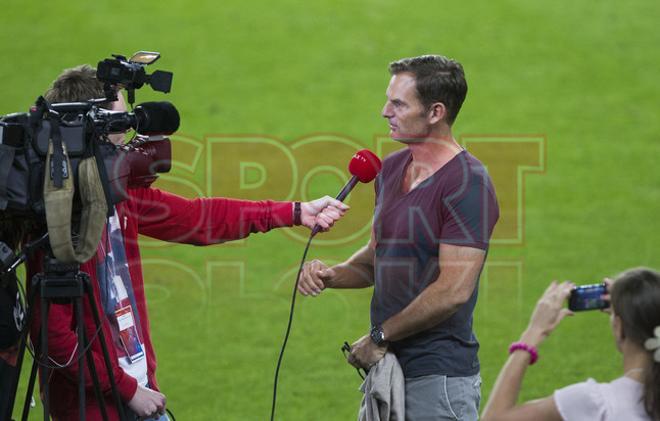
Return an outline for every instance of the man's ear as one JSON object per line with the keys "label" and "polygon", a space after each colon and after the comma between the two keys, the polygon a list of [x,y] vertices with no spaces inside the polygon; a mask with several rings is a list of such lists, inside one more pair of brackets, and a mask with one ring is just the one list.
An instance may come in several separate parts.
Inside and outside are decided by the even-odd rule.
{"label": "man's ear", "polygon": [[434,124],[446,119],[447,113],[446,105],[440,102],[437,102],[432,104],[430,108],[428,113],[429,123]]}

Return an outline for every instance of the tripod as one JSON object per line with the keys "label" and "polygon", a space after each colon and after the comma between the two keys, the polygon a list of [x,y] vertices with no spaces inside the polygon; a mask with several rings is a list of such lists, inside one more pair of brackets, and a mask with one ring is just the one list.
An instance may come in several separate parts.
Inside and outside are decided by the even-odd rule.
{"label": "tripod", "polygon": [[[87,349],[97,335],[101,345],[104,363],[111,386],[112,395],[121,420],[126,420],[122,403],[116,385],[103,329],[89,277],[86,273],[80,272],[78,264],[67,264],[59,262],[49,254],[44,260],[44,271],[34,276],[31,281],[31,287],[29,292],[26,322],[20,339],[15,376],[7,414],[2,415],[4,420],[10,420],[20,376],[20,372],[27,344],[29,330],[35,317],[34,302],[38,292],[40,303],[40,343],[35,346],[34,358],[22,413],[22,421],[27,421],[30,405],[30,399],[33,393],[39,365],[41,366],[40,377],[40,389],[43,395],[43,408],[44,420],[50,420],[49,374],[52,367],[48,362],[48,316],[51,303],[69,303],[73,305],[78,343],[76,359],[78,366],[78,399],[80,420],[85,421],[85,371],[82,359],[86,357],[87,366],[93,382],[95,396],[99,404],[102,417],[107,421],[108,415],[100,385],[93,356]],[[87,297],[94,321],[96,332],[92,338],[87,338],[83,317],[83,297]],[[27,258],[27,254],[46,243],[47,233],[38,240],[27,245],[25,250],[14,261],[5,272],[11,272]]]}

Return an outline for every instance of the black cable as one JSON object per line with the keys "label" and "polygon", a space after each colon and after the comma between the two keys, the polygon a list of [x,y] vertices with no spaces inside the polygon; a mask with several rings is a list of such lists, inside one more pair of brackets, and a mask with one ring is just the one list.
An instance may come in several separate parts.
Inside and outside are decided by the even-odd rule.
{"label": "black cable", "polygon": [[278,381],[281,364],[290,333],[292,324],[294,311],[298,285],[300,277],[311,242],[314,236],[314,232],[310,236],[304,251],[300,266],[296,278],[293,289],[288,323],[285,335],[280,352],[274,378],[273,393],[271,413],[270,421],[274,421],[275,411],[276,405]]}
{"label": "black cable", "polygon": [[176,420],[173,414],[170,410],[171,409],[166,408],[166,411],[170,419],[170,421],[176,421]]}
{"label": "black cable", "polygon": [[[25,345],[28,351],[32,357],[37,363],[41,367],[46,368],[54,370],[58,369],[62,369],[70,367],[77,363],[77,364],[81,364],[83,358],[90,349],[93,343],[97,338],[102,326],[99,326],[91,338],[88,343],[83,349],[82,353],[77,357],[69,356],[70,362],[62,365],[56,363],[52,365],[46,362],[41,362],[42,358],[47,361],[49,359],[53,360],[47,355],[37,356],[32,344],[31,345],[31,341]],[[72,351],[77,353],[77,348]]]}

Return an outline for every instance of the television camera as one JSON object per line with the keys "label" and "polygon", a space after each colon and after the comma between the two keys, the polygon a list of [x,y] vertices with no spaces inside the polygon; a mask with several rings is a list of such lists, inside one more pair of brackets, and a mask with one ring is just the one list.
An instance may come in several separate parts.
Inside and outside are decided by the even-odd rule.
{"label": "television camera", "polygon": [[[129,188],[150,186],[160,173],[169,172],[171,165],[171,145],[167,137],[179,128],[179,113],[170,102],[146,102],[138,105],[130,112],[112,111],[103,106],[116,100],[120,89],[126,89],[130,105],[134,103],[134,91],[147,84],[157,91],[170,92],[172,79],[172,72],[156,71],[149,75],[145,68],[160,57],[159,53],[141,51],[129,58],[119,55],[100,61],[97,66],[96,78],[102,83],[105,97],[81,102],[51,103],[40,96],[28,112],[0,116],[0,299],[0,317],[7,316],[8,320],[0,319],[0,345],[16,344],[16,357],[9,376],[3,376],[0,388],[0,420],[11,419],[20,370],[27,341],[27,332],[32,321],[31,309],[34,296],[38,293],[42,308],[48,308],[46,301],[70,300],[78,308],[83,297],[91,294],[88,276],[79,271],[80,264],[90,259],[95,253],[108,217],[114,213],[114,205],[128,198]],[[33,278],[26,306],[17,295],[17,267],[38,249],[43,251],[43,272]],[[47,339],[43,336],[47,322],[42,311],[41,332],[41,345],[35,345],[35,362],[29,388],[31,395],[37,363],[47,374]],[[111,142],[109,135],[133,130],[137,133],[128,144],[117,145]],[[78,359],[81,363],[89,338],[79,334]],[[44,396],[44,418],[48,420],[48,387],[41,385]],[[84,382],[80,378],[79,401],[84,402]],[[96,323],[100,325],[96,307],[92,306]],[[89,371],[94,379],[96,369],[90,365]],[[117,401],[119,397],[113,384],[113,395]],[[29,410],[26,399],[24,414]],[[77,314],[78,325],[83,323]],[[78,370],[83,377],[85,370]],[[20,243],[24,249],[17,250]],[[85,417],[83,407],[81,419]]]}

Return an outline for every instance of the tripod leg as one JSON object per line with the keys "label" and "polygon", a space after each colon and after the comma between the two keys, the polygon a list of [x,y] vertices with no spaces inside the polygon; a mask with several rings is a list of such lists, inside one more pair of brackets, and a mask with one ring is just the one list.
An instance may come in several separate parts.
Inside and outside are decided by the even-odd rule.
{"label": "tripod leg", "polygon": [[[19,342],[19,352],[17,357],[16,370],[16,375],[14,379],[11,391],[11,395],[7,413],[3,419],[11,419],[13,409],[17,392],[20,374],[24,358],[25,350],[29,337],[29,333],[32,323],[34,315],[32,308],[38,286],[41,278],[37,275],[33,278],[29,296],[27,297],[26,308],[26,321]],[[31,374],[32,383],[31,381],[32,390],[29,393],[31,396],[34,385],[34,380]],[[36,375],[36,364],[33,364],[33,371]],[[26,395],[26,401],[28,398]]]}
{"label": "tripod leg", "polygon": [[38,369],[38,360],[36,357],[40,351],[36,350],[29,379],[28,386],[26,393],[22,416],[22,421],[27,421],[30,409],[31,402],[34,390]]}
{"label": "tripod leg", "polygon": [[[103,420],[108,421],[108,417],[104,399],[99,381],[93,356],[90,350],[86,354],[88,367],[94,384],[94,389],[96,398],[99,403],[100,408]],[[85,347],[89,343],[85,335],[84,339]]]}
{"label": "tripod leg", "polygon": [[78,367],[78,390],[79,412],[80,420],[85,421],[85,408],[86,404],[85,385],[85,372],[83,364],[83,353],[85,352],[84,329],[84,321],[82,317],[82,297],[78,297],[74,299],[75,322],[77,327],[78,345],[77,355]]}
{"label": "tripod leg", "polygon": [[88,276],[84,276],[83,280],[85,292],[88,296],[88,298],[94,319],[95,325],[99,332],[99,340],[102,348],[104,360],[111,386],[112,394],[116,404],[120,419],[122,421],[127,420],[124,412],[124,408],[119,394],[117,388],[107,346],[107,344],[99,315],[98,309],[96,306],[91,285],[90,284]]}
{"label": "tripod leg", "polygon": [[45,360],[41,372],[40,388],[43,396],[43,405],[44,421],[50,421],[49,412],[49,389],[48,382],[49,384],[48,351],[48,316],[50,304],[42,295],[41,300],[41,355],[36,356],[37,359],[43,358]]}

